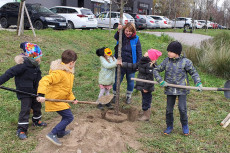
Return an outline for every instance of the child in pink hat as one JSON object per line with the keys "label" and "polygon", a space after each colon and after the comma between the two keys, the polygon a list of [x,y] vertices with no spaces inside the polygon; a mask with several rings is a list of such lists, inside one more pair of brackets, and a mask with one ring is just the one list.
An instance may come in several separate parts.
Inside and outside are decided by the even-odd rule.
{"label": "child in pink hat", "polygon": [[[137,77],[140,79],[150,80],[153,81],[154,79],[153,74],[153,70],[156,66],[156,62],[157,60],[162,54],[161,52],[155,49],[149,49],[140,60],[139,62],[135,64],[118,61],[118,64],[122,64],[120,65],[124,68],[128,68],[133,70],[137,70],[137,68],[139,72]],[[140,91],[141,91],[142,95],[142,105],[143,115],[137,119],[140,121],[149,121],[151,112],[150,107],[151,109],[152,95],[152,91],[154,91],[154,84],[147,83],[143,82],[136,82],[135,88]]]}

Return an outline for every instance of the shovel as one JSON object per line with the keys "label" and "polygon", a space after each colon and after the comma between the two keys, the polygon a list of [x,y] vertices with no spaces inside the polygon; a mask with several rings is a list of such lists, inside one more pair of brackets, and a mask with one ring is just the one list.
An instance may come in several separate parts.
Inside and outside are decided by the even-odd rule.
{"label": "shovel", "polygon": [[[97,100],[100,102],[96,102],[82,101],[78,101],[78,103],[85,104],[91,104],[98,105],[99,103],[103,104],[107,104],[108,103],[112,100],[113,96],[114,95],[105,95],[107,96],[102,96]],[[1,89],[4,89],[10,91],[24,94],[29,95],[33,97],[37,97],[39,96],[31,93],[30,93],[14,89],[2,86],[0,86]],[[44,99],[47,101],[56,102],[66,102],[70,103],[74,102],[73,100],[69,100],[55,99],[46,99],[48,98]]]}
{"label": "shovel", "polygon": [[[211,91],[224,91],[224,94],[227,99],[230,99],[230,80],[229,80],[225,82],[224,88],[207,87],[203,87],[201,88],[202,90]],[[168,82],[167,86],[172,87],[187,89],[200,89],[199,87],[187,86],[180,85],[170,84]],[[131,80],[143,82],[154,84],[158,84],[158,82],[154,81],[147,80],[135,78],[131,78]]]}

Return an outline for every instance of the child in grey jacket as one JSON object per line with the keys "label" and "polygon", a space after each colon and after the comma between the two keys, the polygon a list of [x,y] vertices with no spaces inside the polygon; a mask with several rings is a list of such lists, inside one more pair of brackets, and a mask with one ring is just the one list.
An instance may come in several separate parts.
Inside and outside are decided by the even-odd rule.
{"label": "child in grey jacket", "polygon": [[[109,95],[111,89],[113,84],[115,83],[115,69],[117,66],[117,62],[116,58],[112,56],[112,52],[111,49],[104,47],[96,50],[96,54],[100,57],[101,66],[101,70],[99,73],[99,82],[100,92],[98,98],[98,99],[105,94],[105,95]],[[103,109],[103,105],[102,104],[98,104],[97,108],[102,109]],[[113,108],[110,102],[106,106],[111,109]]]}
{"label": "child in grey jacket", "polygon": [[[164,61],[158,66],[154,69],[154,76],[158,82],[159,82],[162,87],[166,87],[165,89],[165,93],[167,96],[166,120],[167,127],[163,134],[167,135],[171,133],[173,129],[173,123],[174,119],[173,115],[173,111],[176,99],[178,96],[178,102],[179,100],[178,106],[180,114],[180,119],[182,126],[183,134],[185,135],[189,135],[188,119],[187,112],[187,106],[186,102],[187,94],[189,94],[189,90],[172,87],[168,87],[166,83],[181,85],[185,85],[183,86],[189,85],[188,74],[191,75],[191,76],[194,81],[194,82],[201,92],[202,86],[201,80],[198,73],[193,65],[192,61],[182,56],[181,55],[182,47],[181,43],[177,42],[178,41],[173,41],[168,45],[167,49],[168,53],[168,57],[164,59]],[[158,74],[163,71],[165,71],[165,76],[163,81],[162,77]]]}

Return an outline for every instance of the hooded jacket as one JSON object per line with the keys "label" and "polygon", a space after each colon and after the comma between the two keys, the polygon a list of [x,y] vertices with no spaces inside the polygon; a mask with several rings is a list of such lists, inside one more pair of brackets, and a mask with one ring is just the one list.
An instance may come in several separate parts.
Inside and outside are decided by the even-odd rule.
{"label": "hooded jacket", "polygon": [[112,85],[115,81],[115,69],[117,65],[116,66],[117,61],[116,58],[109,57],[108,59],[110,62],[110,63],[102,56],[100,56],[101,66],[101,71],[99,73],[99,84],[104,85]]}
{"label": "hooded jacket", "polygon": [[[192,61],[182,56],[178,57],[180,58],[171,59],[173,58],[165,58],[163,62],[158,66],[154,69],[154,75],[157,81],[159,82],[163,81],[163,80],[159,74],[159,72],[165,71],[165,75],[164,79],[167,83],[179,85],[183,85],[185,86],[189,85],[188,73],[189,74],[190,74],[195,84],[196,84],[202,81],[201,80],[198,73],[193,65]],[[172,87],[166,87],[165,90],[165,94],[168,95],[184,95],[189,94],[189,90]]]}
{"label": "hooded jacket", "polygon": [[[38,83],[39,82],[41,78],[41,74],[40,67],[36,61],[33,61],[28,58],[28,57],[21,55],[19,55],[15,57],[15,61],[17,65],[14,66],[9,69],[1,76],[0,77],[0,85],[1,85],[9,80],[9,79],[14,77],[15,79],[15,81],[16,89],[22,91],[30,93],[35,94],[37,93]],[[24,94],[18,93],[17,92],[17,97],[20,101],[21,98],[31,97],[32,96]]]}
{"label": "hooded jacket", "polygon": [[[153,81],[154,79],[153,74],[153,70],[155,66],[155,64],[151,64],[151,61],[149,57],[144,57],[144,56],[140,59],[139,63],[135,64],[123,62],[122,65],[122,67],[134,70],[137,70],[138,68],[139,74],[138,72],[137,78],[146,80],[150,80]],[[155,91],[154,90],[154,84],[153,84],[142,82],[137,81],[135,87],[138,90],[143,91],[143,89],[148,91],[149,92]]]}
{"label": "hooded jacket", "polygon": [[[45,98],[54,99],[72,100],[76,99],[72,91],[74,78],[74,67],[73,69],[69,69],[69,67],[63,63],[62,63],[60,59],[59,59],[52,62],[51,63],[49,74],[45,76],[40,80],[38,90],[38,94],[44,94]],[[45,104],[45,111],[50,112],[55,111],[59,111],[71,108],[69,104],[65,102],[52,102],[46,101]]]}

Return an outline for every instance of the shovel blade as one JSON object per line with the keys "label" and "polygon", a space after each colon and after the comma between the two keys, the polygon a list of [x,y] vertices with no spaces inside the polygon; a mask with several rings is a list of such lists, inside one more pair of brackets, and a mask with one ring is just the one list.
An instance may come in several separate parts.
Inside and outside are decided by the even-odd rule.
{"label": "shovel blade", "polygon": [[[230,99],[230,91],[224,91],[224,96],[228,99]],[[229,88],[230,90],[230,80],[226,81],[226,82],[224,86],[224,88]]]}

